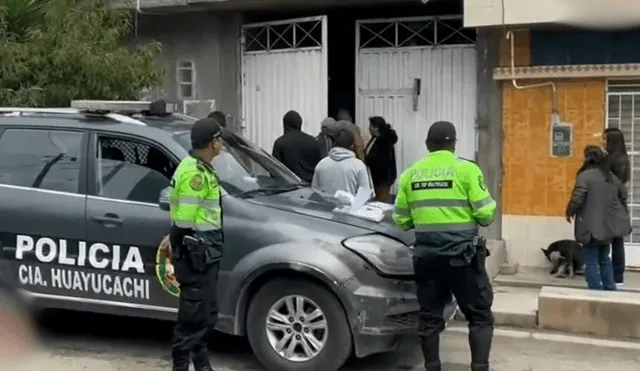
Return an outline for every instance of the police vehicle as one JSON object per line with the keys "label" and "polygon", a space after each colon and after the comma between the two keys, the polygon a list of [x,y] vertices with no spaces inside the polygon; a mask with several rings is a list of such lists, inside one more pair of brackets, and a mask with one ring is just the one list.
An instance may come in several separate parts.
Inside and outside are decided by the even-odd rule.
{"label": "police vehicle", "polygon": [[[186,156],[190,147],[190,127],[196,119],[172,111],[171,105],[161,106],[147,102],[74,101],[71,108],[0,108],[0,277],[8,285],[17,285],[37,308],[55,308],[172,320],[176,317],[179,287],[174,280],[166,236],[170,226],[167,203],[160,200],[179,161]],[[413,234],[394,227],[388,211],[378,218],[338,209],[335,200],[318,195],[278,161],[241,136],[224,131],[225,150],[213,161],[223,189],[225,243],[218,288],[219,312],[218,331],[247,337],[258,359],[271,371],[338,370],[352,353],[359,357],[395,349],[401,334],[415,331],[417,309],[410,248],[414,241]]]}

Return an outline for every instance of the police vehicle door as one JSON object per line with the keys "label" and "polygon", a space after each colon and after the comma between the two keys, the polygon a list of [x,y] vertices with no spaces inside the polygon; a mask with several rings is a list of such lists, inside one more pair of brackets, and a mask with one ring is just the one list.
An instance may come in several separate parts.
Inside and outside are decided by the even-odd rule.
{"label": "police vehicle door", "polygon": [[87,204],[87,235],[92,244],[100,244],[101,264],[95,268],[95,273],[110,277],[101,288],[88,294],[93,298],[99,298],[115,308],[131,308],[145,310],[144,317],[171,318],[177,305],[177,299],[165,290],[157,278],[156,269],[156,254],[162,239],[169,232],[170,222],[167,213],[159,209],[158,202],[161,190],[169,186],[171,176],[176,165],[167,155],[163,148],[145,139],[94,132],[90,146],[91,156],[88,176],[90,186]]}
{"label": "police vehicle door", "polygon": [[[77,129],[77,118],[59,115],[36,115],[24,114],[16,117],[0,117],[0,124],[9,124],[0,128],[0,240],[2,247],[2,258],[0,262],[0,276],[7,280],[6,284],[16,284],[32,294],[46,306],[64,308],[72,304],[78,294],[74,289],[73,274],[83,272],[87,262],[86,250],[82,248],[85,238],[86,166],[87,132]],[[53,118],[57,124],[68,122],[71,128],[57,127],[48,129]]]}

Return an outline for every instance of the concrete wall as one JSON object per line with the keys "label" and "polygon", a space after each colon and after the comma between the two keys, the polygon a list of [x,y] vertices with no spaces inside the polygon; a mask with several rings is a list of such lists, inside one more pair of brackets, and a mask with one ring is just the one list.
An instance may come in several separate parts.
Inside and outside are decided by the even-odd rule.
{"label": "concrete wall", "polygon": [[493,69],[499,65],[499,55],[501,37],[502,33],[500,28],[485,28],[478,30],[476,42],[476,59],[477,99],[476,120],[478,135],[478,163],[482,170],[491,194],[496,200],[498,204],[498,213],[494,222],[483,231],[483,235],[489,238],[499,240],[503,238],[502,215],[502,182],[503,178],[502,157],[502,148],[501,105],[502,101],[501,97],[502,83],[493,79]]}
{"label": "concrete wall", "polygon": [[217,108],[237,118],[240,117],[240,51],[239,47],[241,20],[241,14],[232,12],[187,12],[189,13],[155,14],[139,14],[136,33],[138,42],[155,40],[163,44],[163,48],[160,63],[166,70],[164,89],[168,100],[177,100],[178,89],[176,75],[177,62],[181,60],[190,60],[194,62],[196,71],[195,90],[197,99],[215,99]]}
{"label": "concrete wall", "polygon": [[[575,175],[582,162],[582,150],[588,144],[601,144],[601,135],[605,122],[605,94],[606,78],[555,79],[558,95],[558,109],[563,120],[573,125],[573,155],[566,158],[555,158],[550,156],[549,135],[551,119],[552,96],[550,87],[519,90],[514,88],[511,81],[504,81],[502,93],[503,151],[502,161],[505,172],[502,187],[503,223],[503,236],[507,243],[509,261],[528,266],[544,266],[548,264],[540,250],[553,241],[560,239],[573,239],[573,226],[565,221],[564,214],[565,208],[575,181]],[[530,66],[530,40],[528,31],[518,31],[516,35],[515,56],[515,66]],[[504,39],[500,54],[500,64],[507,67],[510,62],[510,46]],[[542,81],[520,80],[520,86]]]}

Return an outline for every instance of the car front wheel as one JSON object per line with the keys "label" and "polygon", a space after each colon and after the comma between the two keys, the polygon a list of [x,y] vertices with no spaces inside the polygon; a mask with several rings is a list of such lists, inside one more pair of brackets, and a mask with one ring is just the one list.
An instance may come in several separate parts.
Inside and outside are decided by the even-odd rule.
{"label": "car front wheel", "polygon": [[250,344],[258,360],[270,371],[310,371],[314,370],[336,371],[344,364],[351,353],[352,341],[348,323],[343,308],[331,292],[318,285],[307,281],[275,280],[262,287],[251,301],[247,317],[247,331]]}

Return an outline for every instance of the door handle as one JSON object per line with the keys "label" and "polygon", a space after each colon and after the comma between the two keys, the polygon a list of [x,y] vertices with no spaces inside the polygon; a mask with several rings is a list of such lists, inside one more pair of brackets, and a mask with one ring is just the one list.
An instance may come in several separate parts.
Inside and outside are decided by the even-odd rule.
{"label": "door handle", "polygon": [[102,216],[94,216],[92,219],[96,222],[101,223],[107,225],[117,225],[122,224],[123,220],[117,215],[112,213],[108,213]]}

